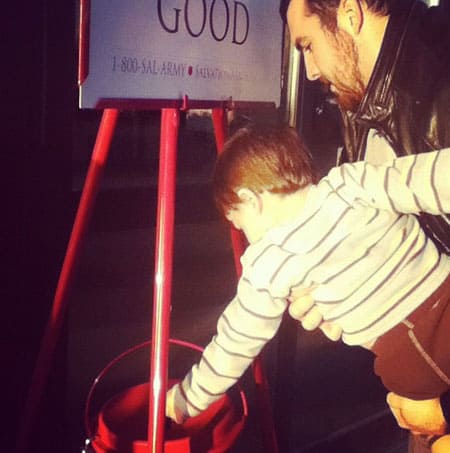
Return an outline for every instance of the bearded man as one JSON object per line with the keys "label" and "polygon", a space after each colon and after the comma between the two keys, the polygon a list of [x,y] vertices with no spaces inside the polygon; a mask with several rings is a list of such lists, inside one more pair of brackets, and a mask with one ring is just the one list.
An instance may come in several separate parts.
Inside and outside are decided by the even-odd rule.
{"label": "bearded man", "polygon": [[[344,141],[344,148],[338,158],[339,163],[366,160],[375,164],[387,162],[395,156],[420,153],[450,146],[450,18],[444,7],[429,7],[420,0],[291,0],[287,10],[287,21],[292,41],[302,53],[307,79],[321,81],[336,98],[341,112]],[[445,392],[440,399],[419,401],[390,393],[387,401],[400,426],[422,435],[414,436],[409,452],[429,451],[430,435],[441,434],[450,426],[450,392]],[[305,329],[310,330],[320,327],[331,340],[338,340],[341,333],[337,327],[331,328],[318,311],[311,308],[313,300],[311,294],[293,294],[290,312],[293,317],[301,321]],[[429,238],[446,254],[450,254],[450,219],[445,216],[431,216],[422,214],[420,221]]]}

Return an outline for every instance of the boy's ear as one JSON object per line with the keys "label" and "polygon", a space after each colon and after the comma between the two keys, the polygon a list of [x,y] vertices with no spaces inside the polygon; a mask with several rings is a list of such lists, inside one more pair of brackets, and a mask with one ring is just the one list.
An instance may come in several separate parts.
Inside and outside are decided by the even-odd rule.
{"label": "boy's ear", "polygon": [[251,190],[247,188],[242,188],[238,190],[237,194],[241,202],[249,204],[254,207],[258,208],[259,210],[260,205],[260,201],[258,196]]}
{"label": "boy's ear", "polygon": [[360,0],[341,0],[337,12],[337,23],[339,28],[345,31],[354,37],[358,35],[362,27],[364,19],[364,12]]}

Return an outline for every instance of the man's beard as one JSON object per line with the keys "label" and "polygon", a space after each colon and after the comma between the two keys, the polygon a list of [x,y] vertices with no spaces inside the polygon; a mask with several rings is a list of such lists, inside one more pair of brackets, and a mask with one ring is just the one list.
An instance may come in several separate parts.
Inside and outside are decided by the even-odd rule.
{"label": "man's beard", "polygon": [[349,34],[339,29],[334,35],[336,52],[335,57],[337,62],[332,79],[323,81],[330,87],[330,90],[336,98],[340,106],[345,110],[355,112],[358,108],[365,92],[365,88],[358,65],[358,51],[352,38]]}

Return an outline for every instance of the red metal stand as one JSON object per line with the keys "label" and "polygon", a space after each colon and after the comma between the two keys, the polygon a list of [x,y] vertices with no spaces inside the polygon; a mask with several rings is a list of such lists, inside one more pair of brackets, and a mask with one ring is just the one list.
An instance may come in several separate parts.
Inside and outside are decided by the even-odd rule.
{"label": "red metal stand", "polygon": [[52,309],[41,341],[40,348],[31,381],[30,387],[18,433],[16,448],[16,453],[26,453],[30,451],[29,447],[36,416],[48,378],[56,347],[67,306],[67,297],[74,274],[75,267],[79,257],[81,248],[81,243],[84,237],[90,217],[109,150],[118,115],[118,111],[114,109],[106,109],[103,113],[83,190],[56,289]]}
{"label": "red metal stand", "polygon": [[154,297],[152,331],[152,342],[150,366],[150,389],[148,437],[149,441],[149,453],[163,453],[165,410],[165,396],[167,388],[168,353],[172,273],[175,199],[176,157],[179,122],[179,109],[163,109],[161,123],[160,153],[158,195],[155,264]]}
{"label": "red metal stand", "polygon": [[[150,453],[162,453],[164,449],[165,397],[167,387],[167,383],[172,272],[176,178],[176,158],[179,123],[179,108],[162,109],[156,238],[154,295],[150,368],[149,416],[148,429],[148,449]],[[47,380],[67,306],[67,298],[81,249],[81,244],[88,226],[102,174],[107,158],[118,115],[118,109],[106,109],[103,114],[82,194],[59,278],[51,312],[41,344],[22,419],[16,446],[16,453],[25,453],[29,451],[31,437],[37,412]],[[267,381],[259,357],[254,364],[254,372],[262,418],[262,428],[266,452],[278,453]],[[225,108],[212,108],[212,114],[218,153],[221,151],[227,135],[227,121]],[[240,257],[246,246],[244,238],[240,232],[232,229],[231,236],[237,273],[241,273]]]}
{"label": "red metal stand", "polygon": [[[212,118],[214,129],[216,143],[217,153],[220,154],[222,150],[228,134],[228,122],[225,109],[215,108],[212,111]],[[246,247],[246,242],[245,238],[241,232],[233,228],[231,228],[230,232],[235,266],[238,277],[241,275],[242,271],[240,260],[240,258],[244,252]]]}

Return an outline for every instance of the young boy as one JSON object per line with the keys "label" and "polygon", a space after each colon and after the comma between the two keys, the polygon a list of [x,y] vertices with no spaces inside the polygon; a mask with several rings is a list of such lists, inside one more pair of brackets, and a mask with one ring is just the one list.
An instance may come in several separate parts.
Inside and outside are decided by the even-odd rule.
{"label": "young boy", "polygon": [[[293,288],[314,287],[314,301],[326,321],[340,327],[344,343],[371,348],[377,356],[375,365],[386,386],[397,394],[413,398],[431,398],[438,396],[450,387],[450,355],[446,333],[450,327],[450,257],[439,254],[432,241],[427,238],[413,213],[426,212],[437,214],[450,211],[450,181],[447,170],[450,166],[450,149],[395,159],[390,166],[374,167],[363,161],[333,169],[317,184],[309,155],[294,130],[286,127],[243,128],[229,139],[217,161],[213,182],[216,204],[228,220],[246,235],[249,245],[241,259],[243,269],[236,295],[219,318],[217,333],[204,351],[200,362],[194,366],[181,383],[168,390],[166,414],[179,423],[203,411],[237,381],[264,346],[277,332]],[[435,342],[431,341],[432,355],[410,353],[392,332],[428,316],[431,311],[435,320],[427,328]],[[389,348],[385,347],[382,338],[390,336]]]}

